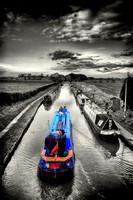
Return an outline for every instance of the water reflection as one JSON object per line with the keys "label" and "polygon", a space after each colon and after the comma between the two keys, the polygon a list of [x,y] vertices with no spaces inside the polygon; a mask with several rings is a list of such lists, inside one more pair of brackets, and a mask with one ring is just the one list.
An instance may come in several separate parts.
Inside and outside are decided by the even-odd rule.
{"label": "water reflection", "polygon": [[45,102],[43,101],[42,103],[44,107],[45,110],[49,111],[51,108],[53,102],[52,101],[50,102]]}
{"label": "water reflection", "polygon": [[117,151],[118,151],[120,146],[119,143],[112,143],[104,140],[94,133],[91,134],[94,134],[93,138],[95,139],[94,142],[94,147],[98,149],[105,158],[105,159],[109,159],[113,156],[116,156],[117,155]]}

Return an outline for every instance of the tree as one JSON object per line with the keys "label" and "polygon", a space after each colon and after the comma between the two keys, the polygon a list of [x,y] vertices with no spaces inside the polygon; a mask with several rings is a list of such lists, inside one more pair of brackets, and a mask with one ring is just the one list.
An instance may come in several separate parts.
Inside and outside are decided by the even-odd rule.
{"label": "tree", "polygon": [[127,107],[128,108],[132,110],[133,110],[133,91],[132,93],[133,89],[133,77],[129,76],[124,80],[124,82],[120,92],[120,97],[125,103],[125,94],[126,82],[127,80],[127,93],[126,97]]}

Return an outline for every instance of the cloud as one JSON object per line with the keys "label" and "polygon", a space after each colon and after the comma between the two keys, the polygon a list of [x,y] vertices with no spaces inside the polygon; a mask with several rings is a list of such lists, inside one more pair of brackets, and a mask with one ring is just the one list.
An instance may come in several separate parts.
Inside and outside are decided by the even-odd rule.
{"label": "cloud", "polygon": [[73,60],[77,60],[77,56],[81,55],[79,54],[76,53],[76,54],[72,52],[68,51],[59,50],[57,51],[56,51],[52,53],[49,54],[49,55],[52,59],[53,60],[68,59]]}
{"label": "cloud", "polygon": [[100,1],[94,0],[85,2],[81,0],[77,1],[73,0],[69,1],[64,0],[54,1],[48,1],[46,5],[42,5],[42,0],[36,1],[28,4],[26,0],[18,0],[19,3],[15,5],[7,3],[6,8],[6,16],[8,24],[14,23],[21,24],[21,23],[30,21],[34,19],[37,19],[44,23],[44,27],[41,34],[46,37],[52,42],[64,42],[66,41],[79,42],[85,41],[89,43],[96,42],[102,40],[111,40],[109,39],[117,40],[121,40],[126,43],[133,42],[133,31],[132,27],[133,23],[133,15],[131,1],[123,0],[106,0]]}
{"label": "cloud", "polygon": [[9,23],[11,23],[15,20],[15,16],[14,16],[13,12],[7,12],[6,15]]}
{"label": "cloud", "polygon": [[7,71],[7,69],[1,66],[0,67],[0,76],[4,75]]}
{"label": "cloud", "polygon": [[128,68],[129,69],[133,68],[133,62],[131,61],[122,62],[114,61],[112,64],[109,60],[105,62],[104,58],[103,58],[99,56],[91,56],[86,53],[84,54],[80,54],[68,51],[63,51],[59,50],[52,53],[50,53],[50,58],[51,56],[52,60],[58,60],[57,65],[54,69],[67,71],[88,70],[94,70],[101,73],[109,73]]}
{"label": "cloud", "polygon": [[21,41],[24,41],[20,38],[12,38],[13,41],[23,42]]}
{"label": "cloud", "polygon": [[60,41],[70,41],[74,42],[79,41],[85,41],[90,42],[88,43],[95,42],[101,40],[111,40],[109,39],[118,40],[122,40],[126,42],[130,40],[131,42],[133,32],[130,28],[123,24],[121,21],[117,20],[120,14],[114,11],[114,8],[118,6],[118,4],[113,4],[111,7],[111,5],[102,9],[98,12],[96,16],[93,15],[91,10],[89,8],[82,10],[73,12],[73,13],[62,16],[58,19],[50,21],[49,26],[45,27],[43,31],[42,30],[42,35],[48,36],[49,39],[54,42],[57,40]]}
{"label": "cloud", "polygon": [[122,53],[118,54],[113,54],[112,56],[117,58],[122,57],[132,57],[133,55],[133,49],[132,49],[128,48],[130,49],[125,49]]}
{"label": "cloud", "polygon": [[60,60],[60,62],[57,62],[57,68],[61,70],[64,69],[64,70],[68,70],[83,69],[81,68],[87,69],[98,68],[99,66],[98,67],[97,63],[102,60],[99,56],[90,56],[86,54],[83,55],[78,53],[77,53],[63,50],[59,50],[49,54],[49,56],[50,56],[52,60]]}
{"label": "cloud", "polygon": [[98,41],[103,40],[120,40],[125,42],[126,43],[133,42],[133,29],[128,25],[124,23],[122,16],[122,10],[119,8],[123,6],[123,1],[116,1],[111,4],[104,7],[99,6],[99,8],[95,14],[94,16],[94,14],[91,8],[89,6],[83,9],[83,8],[79,10],[78,9],[73,12],[59,18],[57,27],[55,24],[57,24],[57,19],[53,26],[51,26],[49,32],[47,28],[47,31],[49,36],[54,40],[51,41],[57,41],[55,40],[64,41],[70,41],[74,42],[79,41],[86,41],[89,43]]}
{"label": "cloud", "polygon": [[119,70],[122,68],[124,68],[118,65],[114,65],[113,63],[113,65],[110,63],[106,64],[108,65],[102,65],[97,69],[96,70],[96,71],[104,73],[106,73]]}
{"label": "cloud", "polygon": [[62,41],[81,41],[88,40],[87,31],[92,28],[91,19],[92,21],[92,15],[90,10],[88,9],[80,11],[74,13],[63,16],[62,16],[58,19],[49,21],[48,26],[44,28],[43,32],[42,30],[42,35],[48,36],[49,39],[50,37],[52,41],[57,41],[55,40]]}

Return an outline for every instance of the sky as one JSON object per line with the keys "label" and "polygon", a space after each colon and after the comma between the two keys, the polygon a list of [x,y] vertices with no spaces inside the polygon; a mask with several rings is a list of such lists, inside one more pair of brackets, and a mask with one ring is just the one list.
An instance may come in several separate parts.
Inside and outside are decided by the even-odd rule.
{"label": "sky", "polygon": [[133,16],[131,0],[91,0],[87,1],[81,0],[51,0],[47,1],[41,0],[35,1],[27,0],[12,0],[12,2],[8,0],[1,1],[0,12],[0,76],[16,76],[21,73],[42,74],[50,74],[57,73],[65,75],[71,73],[84,74],[89,77],[99,77],[108,78],[106,77],[122,78],[127,76],[127,72],[133,75]]}

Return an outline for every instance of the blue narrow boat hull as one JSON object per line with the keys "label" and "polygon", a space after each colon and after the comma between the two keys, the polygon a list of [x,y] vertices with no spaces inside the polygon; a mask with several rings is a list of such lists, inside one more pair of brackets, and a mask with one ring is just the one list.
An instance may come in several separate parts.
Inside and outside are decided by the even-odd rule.
{"label": "blue narrow boat hull", "polygon": [[[70,115],[69,111],[64,112],[60,118],[60,112],[56,111],[54,115],[53,119],[49,128],[47,135],[48,137],[49,131],[52,131],[52,135],[57,136],[60,130],[64,130],[65,131],[66,139],[65,147],[63,156],[61,158],[59,155],[55,155],[53,156],[47,155],[45,147],[41,154],[40,159],[38,166],[38,175],[45,180],[58,181],[63,182],[67,180],[72,179],[74,175],[74,159],[75,161],[74,147],[72,135],[72,126],[71,122]],[[65,154],[66,152],[66,156]]]}
{"label": "blue narrow boat hull", "polygon": [[72,179],[74,176],[74,166],[70,169],[65,169],[57,171],[52,170],[48,171],[44,171],[42,167],[40,166],[38,169],[38,173],[39,177],[40,177],[44,180],[48,181],[61,182],[65,182]]}

